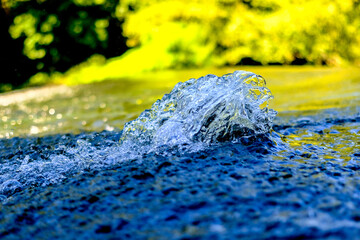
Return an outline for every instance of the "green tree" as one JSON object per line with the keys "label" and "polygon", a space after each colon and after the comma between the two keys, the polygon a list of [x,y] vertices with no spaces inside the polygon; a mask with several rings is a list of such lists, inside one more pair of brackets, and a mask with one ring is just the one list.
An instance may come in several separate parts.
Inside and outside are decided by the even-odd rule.
{"label": "green tree", "polygon": [[8,30],[12,38],[23,43],[22,49],[23,53],[36,67],[33,73],[34,74],[38,71],[46,72],[65,71],[75,64],[82,62],[94,54],[100,54],[106,57],[112,57],[120,55],[126,50],[125,40],[122,35],[122,22],[117,19],[114,14],[118,1],[116,0],[67,0],[17,1],[2,1],[7,4],[7,17],[11,24]]}
{"label": "green tree", "polygon": [[306,63],[315,64],[338,65],[350,63],[359,63],[360,51],[360,38],[358,32],[360,28],[360,12],[359,1],[349,0],[286,0],[282,1],[270,0],[199,0],[195,1],[177,0],[170,1],[162,0],[124,0],[118,5],[116,13],[118,18],[124,21],[124,35],[128,38],[127,45],[133,48],[126,56],[131,61],[133,56],[141,55],[140,52],[149,59],[155,59],[152,66],[146,68],[181,67],[215,65],[233,65],[241,63],[278,64],[301,64]]}

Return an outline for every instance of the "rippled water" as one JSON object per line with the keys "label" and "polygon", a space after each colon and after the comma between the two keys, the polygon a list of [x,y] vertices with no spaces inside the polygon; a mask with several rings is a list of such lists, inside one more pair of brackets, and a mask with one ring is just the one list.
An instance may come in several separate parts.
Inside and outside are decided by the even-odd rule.
{"label": "rippled water", "polygon": [[[90,201],[86,196],[90,192],[97,198],[107,202],[108,206],[95,211],[111,230],[115,223],[99,212],[106,212],[130,226],[125,230],[117,227],[115,232],[133,235],[138,228],[156,238],[167,238],[174,235],[186,237],[192,236],[233,238],[250,234],[260,237],[331,237],[333,233],[340,238],[360,233],[359,216],[356,211],[360,197],[360,72],[356,69],[311,69],[257,68],[251,69],[267,78],[267,89],[263,77],[242,71],[221,78],[211,75],[176,85],[170,94],[157,101],[176,84],[183,73],[174,76],[169,73],[161,77],[147,76],[154,81],[141,80],[108,82],[76,87],[50,87],[0,96],[1,111],[0,146],[0,200],[5,204],[4,213],[0,214],[0,236],[12,236],[10,229],[17,224],[28,226],[32,222],[39,233],[31,232],[32,236],[43,237],[48,233],[43,224],[47,221],[57,221],[65,229],[61,219],[80,218],[87,219],[77,227],[91,233],[80,236],[86,238],[96,233],[102,225],[91,218],[90,210],[72,206]],[[31,202],[39,207],[34,214],[44,208],[57,213],[21,222]],[[146,218],[147,214],[154,215],[160,204],[164,208],[157,218]],[[27,236],[32,230],[25,227],[15,233]],[[270,107],[278,111],[278,115],[266,106],[273,94],[276,98],[270,102]],[[136,118],[145,108],[149,108],[140,117],[124,126],[125,122]],[[206,221],[206,212],[218,217]],[[54,236],[63,237],[62,230],[55,230]],[[49,204],[55,198],[62,203],[58,205]],[[76,236],[76,230],[68,230],[70,235]],[[174,227],[170,221],[175,221],[181,229]],[[84,195],[80,200],[74,192]],[[162,231],[153,230],[160,224]],[[202,224],[193,224],[193,218]],[[188,207],[186,201],[194,202]],[[223,69],[220,75],[230,69]],[[147,221],[147,225],[138,224]],[[171,169],[164,172],[160,169]]]}
{"label": "rippled water", "polygon": [[[79,133],[83,131],[97,131],[117,129],[122,129],[124,124],[134,119],[145,109],[150,108],[153,103],[171,90],[178,82],[193,78],[197,78],[211,73],[220,76],[233,71],[235,69],[198,70],[149,74],[135,79],[123,79],[73,87],[55,86],[22,91],[0,95],[0,138],[10,138],[16,136],[41,136],[59,133]],[[266,79],[269,88],[275,97],[270,106],[281,114],[287,111],[301,112],[311,110],[355,106],[359,106],[360,92],[360,86],[359,82],[360,74],[359,68],[341,69],[315,68],[286,68],[282,67],[265,68],[249,68],[248,70],[261,75]]]}
{"label": "rippled water", "polygon": [[122,131],[119,143],[108,146],[96,147],[90,142],[79,139],[74,146],[57,145],[53,147],[55,151],[44,157],[28,154],[21,158],[12,157],[13,161],[4,160],[0,169],[0,194],[9,195],[28,186],[45,186],[59,182],[70,176],[88,169],[101,169],[134,158],[141,158],[144,154],[153,153],[170,156],[176,150],[183,154],[207,149],[210,145],[222,142],[239,142],[253,138],[258,138],[262,135],[269,134],[276,112],[268,107],[268,100],[274,98],[262,77],[253,73],[244,71],[237,71],[220,77],[209,75],[196,79],[191,79],[183,83],[178,83],[169,94],[165,94],[163,98],[155,102],[150,109],[143,111],[138,118],[127,123]]}

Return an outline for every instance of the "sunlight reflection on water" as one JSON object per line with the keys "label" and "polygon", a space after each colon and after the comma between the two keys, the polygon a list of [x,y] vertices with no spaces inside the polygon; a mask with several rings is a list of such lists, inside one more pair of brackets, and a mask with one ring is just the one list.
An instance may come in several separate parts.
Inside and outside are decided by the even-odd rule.
{"label": "sunlight reflection on water", "polygon": [[[0,138],[10,138],[15,136],[42,135],[71,132],[76,133],[84,131],[96,131],[122,129],[125,123],[135,118],[145,109],[150,107],[152,103],[170,91],[177,82],[187,80],[192,77],[196,78],[210,73],[221,75],[236,69],[211,69],[150,73],[142,78],[113,81],[76,86],[50,86],[17,91],[0,95]],[[298,111],[355,106],[360,105],[360,70],[356,68],[352,69],[342,69],[299,67],[247,67],[243,68],[261,75],[266,79],[267,85],[275,97],[269,106],[281,113],[288,111]]]}

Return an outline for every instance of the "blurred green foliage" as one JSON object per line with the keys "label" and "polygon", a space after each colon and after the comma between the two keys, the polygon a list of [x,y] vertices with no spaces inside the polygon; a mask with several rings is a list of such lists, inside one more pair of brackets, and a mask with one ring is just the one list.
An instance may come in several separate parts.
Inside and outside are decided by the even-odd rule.
{"label": "blurred green foliage", "polygon": [[195,1],[179,0],[168,1],[164,0],[122,0],[117,8],[116,15],[119,19],[124,19],[124,34],[128,38],[127,43],[129,47],[137,47],[136,51],[147,52],[146,58],[151,59],[151,55],[162,55],[167,61],[163,63],[158,63],[158,67],[177,67],[214,65],[219,66],[251,63],[268,64],[296,64],[341,65],[349,63],[359,63],[360,51],[360,2],[355,0],[251,0],[199,0]]}
{"label": "blurred green foliage", "polygon": [[[338,66],[351,64],[360,65],[360,0],[194,0],[36,0],[32,1],[16,0],[2,0],[2,8],[7,11],[8,25],[8,32],[14,40],[22,42],[22,52],[33,65],[32,75],[38,72],[31,80],[33,84],[41,84],[51,79],[47,73],[55,73],[56,79],[64,79],[56,72],[62,72],[79,63],[89,60],[71,70],[71,74],[84,73],[83,69],[88,68],[91,75],[78,75],[68,81],[72,83],[119,77],[139,71],[196,67],[240,65],[305,64]],[[110,60],[106,62],[102,56]],[[90,78],[83,81],[83,77]],[[103,68],[98,66],[104,64]]]}
{"label": "blurred green foliage", "polygon": [[[19,70],[17,74],[7,73],[11,76],[1,78],[0,83],[10,83],[14,85],[20,85],[28,80],[29,76],[36,74],[37,72],[50,73],[67,71],[71,67],[86,60],[94,54],[100,54],[108,58],[120,55],[127,50],[125,39],[122,34],[122,21],[118,20],[114,14],[118,1],[114,0],[38,0],[32,1],[16,0],[1,0],[2,6],[0,10],[1,18],[7,21],[0,21],[0,27],[7,30],[1,31],[1,35],[9,34],[14,41],[21,42],[21,52],[28,60],[18,64],[14,55],[17,49],[10,46],[13,42],[8,41],[7,44],[1,45],[0,50],[4,53],[0,60],[1,66],[6,65],[10,58],[13,64],[10,66]],[[37,79],[36,84],[43,84],[44,82]]]}
{"label": "blurred green foliage", "polygon": [[[9,32],[14,39],[22,37],[24,41],[23,53],[30,59],[34,60],[39,59],[38,70],[50,71],[55,70],[64,71],[76,63],[83,61],[95,53],[99,53],[107,55],[116,56],[108,52],[114,51],[120,54],[124,52],[124,47],[121,40],[113,46],[108,46],[112,39],[109,39],[109,30],[117,32],[116,39],[122,38],[121,31],[121,26],[113,14],[118,1],[114,0],[107,1],[103,0],[44,0],[40,1],[14,1],[15,5],[10,8],[17,12],[17,16],[13,20],[13,24],[9,27]],[[110,27],[110,22],[117,22],[117,27]],[[120,48],[120,51],[113,48]]]}

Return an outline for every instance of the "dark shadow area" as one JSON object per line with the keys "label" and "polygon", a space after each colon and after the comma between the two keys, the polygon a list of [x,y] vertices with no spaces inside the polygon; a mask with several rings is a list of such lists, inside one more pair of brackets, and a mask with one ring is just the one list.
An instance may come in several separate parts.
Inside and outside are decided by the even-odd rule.
{"label": "dark shadow area", "polygon": [[303,65],[308,64],[308,61],[304,58],[300,58],[296,57],[291,63],[291,65]]}
{"label": "dark shadow area", "polygon": [[[22,39],[13,40],[9,34],[8,29],[12,21],[10,17],[6,11],[0,6],[0,34],[1,38],[0,51],[0,67],[1,71],[0,84],[11,84],[15,88],[20,86],[32,75],[36,72],[36,64],[23,55],[22,48],[23,50],[23,43]],[[1,87],[0,90],[1,93]]]}
{"label": "dark shadow area", "polygon": [[[52,1],[34,1],[18,2],[10,9],[0,8],[0,32],[2,39],[0,61],[2,72],[0,84],[11,84],[13,88],[17,88],[28,81],[29,77],[39,72],[51,73],[55,71],[64,72],[71,67],[84,61],[94,54],[99,54],[107,58],[118,56],[127,51],[126,40],[122,34],[122,22],[113,16],[116,7],[117,1],[109,1],[100,5],[88,4],[85,2],[80,4],[70,0],[63,1],[57,0]],[[14,27],[15,31],[20,31],[17,36],[11,36],[9,32],[10,26]],[[32,53],[40,50],[44,50],[45,54],[40,56]],[[31,28],[32,31],[26,31],[26,28]],[[33,23],[29,20],[36,19]],[[51,41],[46,40],[51,37]]]}
{"label": "dark shadow area", "polygon": [[242,58],[241,61],[236,64],[237,65],[247,65],[258,66],[262,65],[261,62],[259,62],[249,57],[244,57],[246,58]]}

